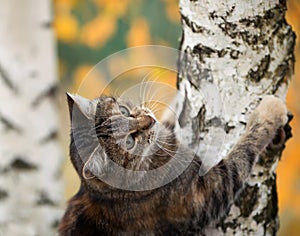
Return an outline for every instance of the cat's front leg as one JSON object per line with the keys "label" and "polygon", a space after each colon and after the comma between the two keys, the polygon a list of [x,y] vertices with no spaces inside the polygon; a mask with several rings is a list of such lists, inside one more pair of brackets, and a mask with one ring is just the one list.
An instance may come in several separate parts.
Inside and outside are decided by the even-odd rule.
{"label": "cat's front leg", "polygon": [[239,140],[227,156],[211,169],[203,176],[198,177],[197,188],[197,196],[196,201],[198,198],[199,220],[203,227],[208,223],[212,222],[224,214],[241,190],[245,182],[251,173],[259,155],[265,148],[269,144],[270,144],[276,135],[278,129],[281,129],[288,122],[287,109],[281,100],[272,96],[266,96],[251,115],[248,122],[246,132]]}

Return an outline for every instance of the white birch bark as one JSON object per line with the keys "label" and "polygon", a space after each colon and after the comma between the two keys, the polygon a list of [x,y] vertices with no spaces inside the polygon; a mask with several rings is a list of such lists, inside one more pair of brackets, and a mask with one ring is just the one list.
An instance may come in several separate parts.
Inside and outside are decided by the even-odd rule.
{"label": "white birch bark", "polygon": [[54,39],[51,27],[51,0],[6,0],[1,2],[0,13],[1,18],[0,25],[0,235],[55,235],[56,226],[61,215],[61,204],[63,195],[59,171],[61,166],[62,154],[58,140],[59,125],[58,120],[58,115],[54,98],[57,88]]}
{"label": "white birch bark", "polygon": [[[178,83],[179,90],[186,95],[184,100],[178,103],[180,128],[187,136],[183,138],[203,159],[210,167],[224,157],[244,131],[248,115],[256,106],[260,98],[268,94],[274,94],[285,100],[289,78],[292,73],[294,58],[293,52],[295,40],[295,36],[285,19],[286,2],[277,0],[264,1],[260,0],[210,0],[180,0],[180,8],[183,28]],[[277,231],[279,225],[277,211],[276,169],[281,150],[273,152],[265,152],[261,157],[239,200],[232,206],[228,215],[217,226],[213,225],[207,230],[207,235],[274,235]],[[192,132],[192,138],[188,138]]]}

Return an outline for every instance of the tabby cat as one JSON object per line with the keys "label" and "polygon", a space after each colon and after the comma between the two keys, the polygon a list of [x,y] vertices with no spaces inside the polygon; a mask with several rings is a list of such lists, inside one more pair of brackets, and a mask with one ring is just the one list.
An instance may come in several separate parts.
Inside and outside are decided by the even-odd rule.
{"label": "tabby cat", "polygon": [[[148,108],[134,106],[131,102],[120,98],[103,96],[92,101],[79,96],[67,94],[71,121],[71,137],[70,152],[71,160],[81,180],[81,186],[78,192],[70,201],[59,228],[59,236],[123,235],[196,235],[201,234],[203,228],[223,215],[232,203],[242,188],[245,181],[250,174],[258,156],[276,135],[277,131],[287,123],[287,111],[285,106],[279,99],[272,96],[266,96],[249,118],[245,133],[227,156],[203,176],[199,176],[199,169],[202,164],[199,157],[195,156],[179,142],[173,130],[173,124],[158,122],[152,112]],[[185,166],[183,171],[175,168],[163,169],[154,178],[145,180],[147,171],[159,169],[174,158],[173,153],[177,153],[177,164]],[[151,188],[151,181],[160,183],[175,171],[179,171],[177,175],[167,183],[159,187]],[[111,169],[115,164],[128,172],[119,173]],[[139,173],[135,179],[128,181],[127,176],[131,173]],[[113,178],[122,176],[115,183]],[[188,159],[193,160],[186,165]],[[134,191],[135,186],[138,191]]]}

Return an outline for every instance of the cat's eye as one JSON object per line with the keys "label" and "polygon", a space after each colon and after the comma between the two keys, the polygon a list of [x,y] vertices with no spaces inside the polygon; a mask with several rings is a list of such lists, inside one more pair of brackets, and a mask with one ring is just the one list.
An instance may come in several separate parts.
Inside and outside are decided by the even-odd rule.
{"label": "cat's eye", "polygon": [[119,109],[122,115],[126,117],[129,117],[130,115],[130,113],[128,109],[124,106],[119,106]]}
{"label": "cat's eye", "polygon": [[126,139],[126,146],[127,150],[128,150],[132,149],[135,145],[135,140],[132,136],[132,135],[129,134]]}

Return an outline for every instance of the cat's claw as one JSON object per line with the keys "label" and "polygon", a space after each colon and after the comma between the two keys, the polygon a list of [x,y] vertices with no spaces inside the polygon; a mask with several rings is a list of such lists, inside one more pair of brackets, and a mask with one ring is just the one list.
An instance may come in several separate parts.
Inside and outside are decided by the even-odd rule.
{"label": "cat's claw", "polygon": [[290,125],[290,121],[291,121],[293,117],[292,113],[288,112],[287,117],[288,115],[288,121],[284,127],[280,127],[277,131],[277,133],[275,137],[269,145],[269,149],[270,148],[274,150],[275,149],[281,149],[283,145],[284,145],[286,141],[292,137],[292,129]]}

